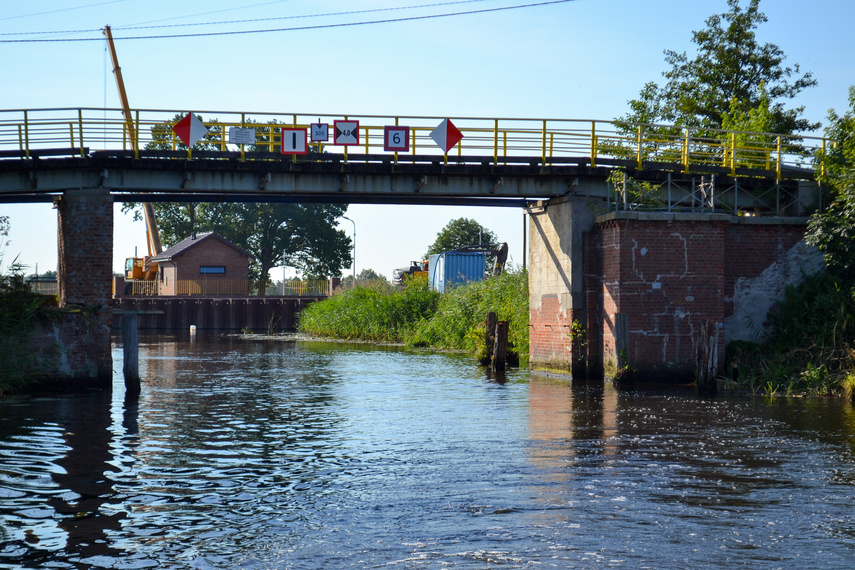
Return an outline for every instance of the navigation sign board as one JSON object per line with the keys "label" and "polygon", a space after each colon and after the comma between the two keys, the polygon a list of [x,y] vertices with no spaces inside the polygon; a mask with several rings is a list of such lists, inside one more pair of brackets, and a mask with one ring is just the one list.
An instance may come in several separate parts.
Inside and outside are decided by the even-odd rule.
{"label": "navigation sign board", "polygon": [[311,142],[327,142],[329,139],[329,125],[326,123],[322,123],[311,123]]}
{"label": "navigation sign board", "polygon": [[384,126],[384,150],[388,151],[403,152],[409,152],[409,141],[410,131],[409,127],[395,126]]}
{"label": "navigation sign board", "polygon": [[208,129],[197,116],[190,112],[175,124],[172,129],[186,146],[191,147],[208,132]]}
{"label": "navigation sign board", "polygon": [[336,145],[350,146],[359,144],[359,122],[351,120],[334,120],[335,142]]}
{"label": "navigation sign board", "polygon": [[464,138],[462,133],[454,126],[450,120],[444,119],[429,135],[443,151],[445,154],[459,142]]}
{"label": "navigation sign board", "polygon": [[308,150],[307,131],[305,128],[282,128],[281,133],[281,154],[307,154]]}
{"label": "navigation sign board", "polygon": [[248,128],[231,126],[233,127],[229,127],[228,136],[228,142],[231,144],[255,144],[256,140],[256,128]]}

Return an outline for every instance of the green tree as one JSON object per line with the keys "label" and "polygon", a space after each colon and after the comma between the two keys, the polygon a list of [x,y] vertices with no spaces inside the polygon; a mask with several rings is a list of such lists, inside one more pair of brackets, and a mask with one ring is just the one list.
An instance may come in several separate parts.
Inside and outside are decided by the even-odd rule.
{"label": "green tree", "polygon": [[[385,285],[391,285],[386,277],[369,268],[365,268],[359,272],[356,278],[357,283],[363,285],[370,282],[371,283]],[[343,287],[350,287],[354,285],[353,275],[351,274],[343,277],[341,283]]]}
{"label": "green tree", "polygon": [[465,247],[497,243],[498,238],[492,231],[482,226],[473,219],[459,218],[450,221],[437,235],[436,239],[426,252],[425,258],[446,251],[450,251]]}
{"label": "green tree", "polygon": [[825,130],[825,136],[829,139],[826,154],[818,157],[817,164],[818,176],[829,193],[831,201],[826,209],[811,216],[805,238],[807,243],[817,246],[822,252],[828,268],[832,273],[848,279],[855,278],[855,85],[849,89],[849,109],[842,117],[833,110],[829,112],[829,124]]}
{"label": "green tree", "polygon": [[[252,254],[256,261],[250,266],[253,277],[267,277],[271,268],[282,265],[295,268],[307,276],[324,278],[341,274],[341,269],[351,263],[351,241],[345,232],[336,229],[336,220],[346,212],[347,204],[234,203],[153,203],[163,244],[173,245],[196,232],[215,231]],[[178,114],[172,121],[151,127],[152,141],[146,145],[146,150],[186,150],[186,146],[172,137],[171,125],[182,117]],[[194,145],[193,150],[220,150],[212,140],[221,128],[213,120],[213,125],[206,136]],[[142,218],[137,203],[124,203],[123,212],[133,210],[135,219]],[[268,146],[249,149],[268,151]]]}
{"label": "green tree", "polygon": [[747,115],[766,106],[770,115],[768,126],[772,132],[789,133],[813,130],[820,126],[802,117],[804,107],[786,109],[785,102],[817,83],[810,73],[800,74],[799,65],[785,66],[785,54],[776,44],[758,42],[754,31],[768,19],[759,9],[760,0],[749,0],[747,7],[741,8],[739,0],[727,0],[729,11],[708,17],[705,29],[692,32],[692,41],[696,47],[694,58],[683,52],[665,50],[665,61],[671,67],[662,74],[665,79],[663,86],[651,81],[643,87],[638,98],[629,101],[630,112],[618,120],[633,123],[667,123],[679,126],[714,129],[722,128],[728,116]]}

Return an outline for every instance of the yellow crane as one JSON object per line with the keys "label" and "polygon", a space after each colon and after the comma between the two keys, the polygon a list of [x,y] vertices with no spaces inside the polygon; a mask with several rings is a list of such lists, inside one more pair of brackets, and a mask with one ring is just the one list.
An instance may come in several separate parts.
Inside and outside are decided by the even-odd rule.
{"label": "yellow crane", "polygon": [[[125,276],[128,279],[152,280],[156,278],[159,266],[149,260],[163,251],[156,219],[151,202],[143,202],[142,206],[145,218],[148,256],[142,258],[132,257],[126,259]],[[113,66],[113,70],[116,81],[131,148],[136,154],[137,148],[137,137],[135,125],[132,116],[110,27],[106,25],[103,32],[106,37]]]}

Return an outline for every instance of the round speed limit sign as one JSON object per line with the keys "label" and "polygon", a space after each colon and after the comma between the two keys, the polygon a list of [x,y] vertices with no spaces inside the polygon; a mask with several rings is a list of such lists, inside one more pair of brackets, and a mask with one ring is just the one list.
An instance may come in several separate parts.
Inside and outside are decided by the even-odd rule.
{"label": "round speed limit sign", "polygon": [[409,150],[410,127],[392,126],[384,126],[384,150],[388,151],[403,152],[408,152]]}

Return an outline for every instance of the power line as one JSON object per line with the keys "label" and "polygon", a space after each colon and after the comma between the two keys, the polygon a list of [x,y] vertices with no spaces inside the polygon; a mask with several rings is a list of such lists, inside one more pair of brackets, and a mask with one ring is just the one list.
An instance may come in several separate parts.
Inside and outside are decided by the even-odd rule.
{"label": "power line", "polygon": [[[325,24],[298,27],[237,31],[163,35],[116,37],[115,40],[139,40],[186,38],[232,35],[241,35],[265,33],[298,31],[359,26],[443,18],[528,8],[565,3],[575,0],[552,0],[543,2],[458,12],[387,19],[345,23]],[[64,39],[24,39],[0,40],[0,43],[26,43],[102,41],[102,38],[66,38]]]}
{"label": "power line", "polygon": [[[455,1],[406,6],[347,11],[317,14],[296,15],[288,16],[199,23],[171,24],[152,26],[135,25],[131,26],[112,26],[111,30],[133,30],[184,27],[224,25],[297,19],[304,19],[373,13],[438,7],[489,1],[491,0],[459,0]],[[64,34],[100,32],[100,28],[93,29],[63,30],[35,32],[12,32],[0,33],[0,36]],[[220,10],[212,13],[224,12],[229,10]],[[247,6],[241,8],[250,8],[254,6]],[[261,6],[266,4],[257,4],[256,6]],[[193,16],[181,16],[180,18]]]}
{"label": "power line", "polygon": [[46,15],[61,12],[70,11],[92,7],[128,1],[126,0],[111,0],[108,1],[85,5],[58,9],[36,13],[26,14],[14,16],[11,16],[0,18],[0,21],[2,21],[37,16]]}
{"label": "power line", "polygon": [[362,14],[437,7],[482,2],[491,0],[459,0],[455,1],[428,4],[359,10],[315,14],[274,17],[202,23],[170,24],[155,26],[131,26],[125,27],[121,26],[111,28],[114,30],[127,30],[148,29],[198,26],[219,25],[296,19],[306,19],[320,17],[325,17]]}

